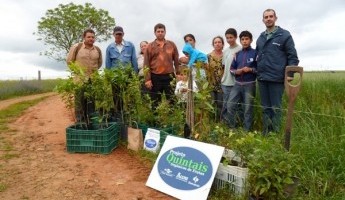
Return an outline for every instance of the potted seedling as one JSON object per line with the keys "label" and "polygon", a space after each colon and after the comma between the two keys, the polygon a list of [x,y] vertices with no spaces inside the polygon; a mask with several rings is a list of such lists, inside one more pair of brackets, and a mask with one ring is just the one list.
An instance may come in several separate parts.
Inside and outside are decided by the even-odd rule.
{"label": "potted seedling", "polygon": [[95,72],[90,77],[85,74],[83,68],[75,64],[71,64],[69,67],[71,74],[67,79],[63,81],[57,86],[57,90],[61,95],[67,106],[71,108],[74,106],[74,98],[76,93],[82,91],[82,95],[84,95],[86,99],[92,99],[95,104],[95,112],[91,114],[87,113],[85,118],[80,118],[72,125],[66,128],[66,144],[68,152],[87,152],[102,153],[106,154],[111,152],[117,146],[119,138],[119,128],[117,123],[108,123],[108,115],[109,111],[113,106],[111,96],[110,78],[107,78],[108,74],[104,72],[103,73]]}

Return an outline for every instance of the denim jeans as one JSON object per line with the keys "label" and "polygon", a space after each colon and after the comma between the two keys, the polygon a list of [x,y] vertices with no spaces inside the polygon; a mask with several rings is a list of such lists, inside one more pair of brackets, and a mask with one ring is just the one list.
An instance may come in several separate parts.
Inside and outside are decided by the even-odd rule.
{"label": "denim jeans", "polygon": [[234,128],[237,127],[237,118],[240,117],[240,113],[238,111],[238,104],[242,104],[242,106],[244,114],[244,128],[246,131],[250,131],[252,127],[253,119],[253,106],[255,97],[256,87],[256,83],[254,82],[255,83],[251,83],[243,85],[237,84],[233,87],[229,97],[229,100],[227,104],[228,116],[229,121],[228,121],[230,128]]}
{"label": "denim jeans", "polygon": [[276,133],[280,131],[281,123],[281,119],[282,111],[281,113],[282,101],[282,97],[284,90],[284,83],[273,82],[267,81],[259,81],[259,90],[261,101],[261,105],[263,108],[263,134],[265,135],[272,131]]}
{"label": "denim jeans", "polygon": [[222,119],[227,119],[226,114],[227,116],[227,103],[229,99],[230,94],[233,87],[234,86],[230,86],[222,85],[221,86],[223,93],[223,102],[221,116]]}

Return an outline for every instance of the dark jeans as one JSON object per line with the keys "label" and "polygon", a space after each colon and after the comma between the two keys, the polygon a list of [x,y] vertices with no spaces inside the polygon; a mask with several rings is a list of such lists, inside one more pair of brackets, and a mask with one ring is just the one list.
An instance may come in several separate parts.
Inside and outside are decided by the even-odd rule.
{"label": "dark jeans", "polygon": [[229,100],[227,106],[228,113],[229,119],[229,125],[231,128],[235,128],[237,126],[236,122],[239,115],[240,115],[237,111],[238,104],[241,104],[242,107],[244,112],[244,128],[246,131],[250,131],[252,127],[253,119],[253,106],[255,97],[256,87],[256,83],[251,83],[249,84],[243,85],[235,84],[230,94]]}
{"label": "dark jeans", "polygon": [[81,90],[76,91],[75,98],[75,114],[77,122],[83,122],[89,124],[90,116],[92,114],[95,112],[95,104],[94,99],[90,98],[86,98],[84,94],[87,87],[91,85],[91,82],[89,82],[84,84],[84,86],[79,89]]}
{"label": "dark jeans", "polygon": [[175,74],[155,74],[151,73],[152,88],[150,92],[150,95],[153,102],[153,107],[156,108],[161,100],[162,96],[160,96],[164,93],[168,101],[172,102],[174,93],[174,89],[171,84],[172,79],[173,81],[174,75]]}
{"label": "dark jeans", "polygon": [[284,92],[284,83],[273,82],[267,81],[259,81],[259,90],[261,101],[261,105],[263,108],[263,133],[264,135],[272,131],[277,133],[280,131],[281,123],[281,119],[282,113],[281,109],[282,105],[282,96]]}

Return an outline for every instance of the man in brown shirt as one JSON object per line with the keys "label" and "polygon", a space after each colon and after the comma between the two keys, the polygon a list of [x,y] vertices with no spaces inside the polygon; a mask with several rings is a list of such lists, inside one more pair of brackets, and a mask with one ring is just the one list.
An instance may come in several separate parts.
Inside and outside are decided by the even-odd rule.
{"label": "man in brown shirt", "polygon": [[79,66],[84,68],[88,76],[89,76],[100,68],[102,64],[102,57],[100,49],[96,46],[94,45],[95,39],[95,33],[92,29],[88,29],[84,31],[83,36],[83,41],[82,43],[78,43],[74,45],[71,47],[66,60],[68,65],[74,62]]}
{"label": "man in brown shirt", "polygon": [[[101,51],[98,47],[94,45],[95,39],[95,32],[90,29],[86,29],[83,34],[83,42],[76,44],[71,47],[66,59],[67,64],[69,65],[75,62],[77,65],[85,70],[86,76],[90,78],[91,74],[97,71],[101,67],[102,63],[102,56]],[[84,90],[82,87],[75,95],[75,112],[76,118],[78,122],[84,122],[88,119],[88,115],[95,112],[95,102],[91,99],[87,99],[84,95]],[[86,88],[87,84],[91,84],[91,80],[89,79],[88,83],[84,83]]]}
{"label": "man in brown shirt", "polygon": [[156,38],[154,41],[149,44],[144,55],[144,66],[149,68],[149,72],[145,76],[145,86],[150,90],[151,98],[156,106],[159,101],[161,101],[161,94],[164,93],[169,101],[173,95],[174,89],[170,83],[175,76],[175,72],[178,72],[179,68],[179,64],[178,60],[179,56],[177,48],[174,42],[165,39],[166,30],[165,25],[159,23],[154,27],[154,31]]}

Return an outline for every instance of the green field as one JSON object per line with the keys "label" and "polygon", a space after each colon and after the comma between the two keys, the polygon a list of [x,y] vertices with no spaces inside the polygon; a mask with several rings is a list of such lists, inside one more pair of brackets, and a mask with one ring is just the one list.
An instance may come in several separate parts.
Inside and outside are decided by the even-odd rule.
{"label": "green field", "polygon": [[17,81],[19,80],[14,80],[0,81],[0,100],[8,99],[11,98],[15,97],[41,93],[53,91],[53,90],[57,84],[60,80],[56,79],[49,79],[45,80],[23,80]]}
{"label": "green field", "polygon": [[336,73],[305,73],[301,91],[296,102],[292,132],[291,151],[299,155],[302,167],[302,171],[300,175],[301,181],[300,195],[301,199],[345,199],[345,169],[344,171],[345,160],[345,72],[340,72]]}

